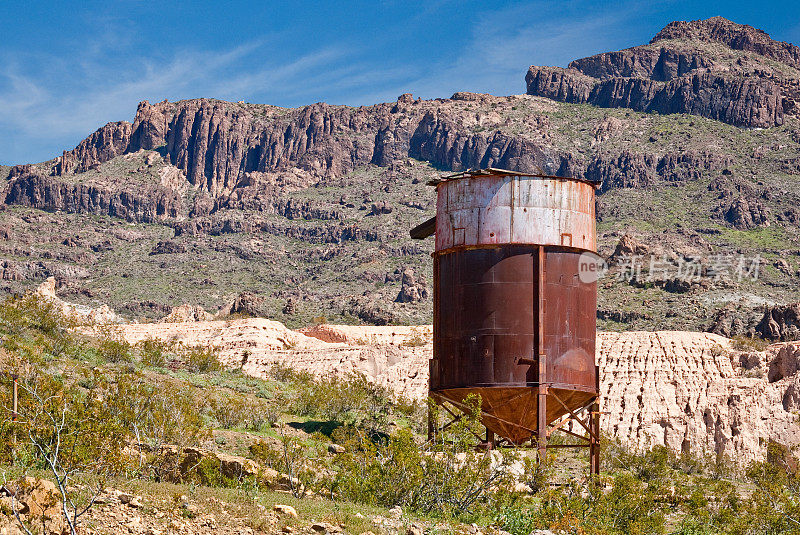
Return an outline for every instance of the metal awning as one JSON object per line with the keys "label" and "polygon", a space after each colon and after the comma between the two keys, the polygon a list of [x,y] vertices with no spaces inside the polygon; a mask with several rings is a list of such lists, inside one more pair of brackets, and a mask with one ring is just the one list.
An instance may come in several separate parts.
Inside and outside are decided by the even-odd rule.
{"label": "metal awning", "polygon": [[416,226],[410,230],[410,234],[411,238],[420,240],[431,236],[435,233],[436,227],[436,218],[435,216]]}

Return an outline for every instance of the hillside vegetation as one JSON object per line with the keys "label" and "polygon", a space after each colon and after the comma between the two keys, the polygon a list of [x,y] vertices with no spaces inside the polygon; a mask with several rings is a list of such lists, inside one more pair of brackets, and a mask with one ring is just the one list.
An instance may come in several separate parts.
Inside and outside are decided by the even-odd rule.
{"label": "hillside vegetation", "polygon": [[[255,531],[306,530],[317,521],[323,531],[394,533],[413,524],[424,531],[463,531],[468,523],[487,533],[503,531],[525,535],[535,528],[563,529],[574,533],[791,533],[798,519],[796,461],[790,452],[774,445],[768,459],[738,473],[729,459],[699,459],[671,454],[663,447],[636,455],[611,442],[604,446],[602,476],[587,480],[585,458],[554,453],[543,466],[523,451],[482,452],[474,449],[475,418],[466,418],[429,442],[423,436],[427,407],[401,400],[357,376],[346,379],[318,379],[277,366],[265,381],[220,368],[213,349],[171,347],[150,340],[133,347],[118,340],[111,328],[95,336],[77,335],[73,325],[47,303],[32,296],[6,300],[0,307],[3,357],[6,368],[20,379],[19,416],[11,419],[11,374],[3,376],[0,391],[3,410],[0,457],[9,490],[24,473],[58,482],[71,514],[99,498],[77,522],[100,532],[110,532],[109,515],[133,499],[138,517],[158,530],[173,522],[209,522],[208,513],[215,510],[213,525],[228,527],[246,524]],[[9,523],[23,521],[35,531],[38,516],[29,510],[17,520],[12,515],[21,502],[5,497],[2,502]],[[301,513],[298,518],[271,512],[273,505],[290,503]],[[112,492],[132,494],[114,501]]]}

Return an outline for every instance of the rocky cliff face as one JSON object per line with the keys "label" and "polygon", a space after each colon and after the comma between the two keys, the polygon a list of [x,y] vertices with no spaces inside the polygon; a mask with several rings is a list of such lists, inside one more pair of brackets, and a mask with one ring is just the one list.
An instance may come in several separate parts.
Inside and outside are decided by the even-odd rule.
{"label": "rocky cliff face", "polygon": [[0,192],[0,199],[4,204],[27,206],[49,211],[59,211],[118,217],[133,222],[157,222],[169,218],[176,218],[181,212],[181,198],[174,190],[155,185],[143,191],[105,187],[97,185],[63,182],[56,177],[46,176],[35,173],[25,173],[10,180],[4,191]]}
{"label": "rocky cliff face", "polygon": [[677,332],[631,332],[627,333],[601,333],[598,337],[598,363],[602,372],[601,386],[604,432],[613,437],[618,437],[639,448],[662,444],[677,452],[690,451],[696,453],[713,452],[727,455],[735,462],[744,464],[765,454],[764,439],[771,439],[790,446],[800,442],[800,427],[794,414],[800,389],[800,375],[796,374],[800,348],[797,344],[780,344],[770,347],[764,352],[731,352],[729,339],[710,334]]}
{"label": "rocky cliff face", "polygon": [[747,25],[741,25],[735,24],[721,17],[713,17],[709,19],[690,22],[680,21],[671,22],[652,39],[651,43],[664,40],[672,40],[681,39],[715,41],[721,43],[734,50],[750,51],[765,57],[771,58],[795,67],[800,66],[800,49],[796,46],[789,43],[775,41],[765,32]]}
{"label": "rocky cliff face", "polygon": [[[273,107],[244,108],[238,104],[207,100],[152,104],[142,102],[133,123],[109,123],[57,160],[49,176],[39,168],[21,165],[13,170],[5,195],[5,204],[19,204],[43,209],[120,216],[130,220],[147,222],[184,215],[204,216],[221,209],[268,211],[294,219],[339,219],[339,213],[298,205],[281,197],[284,193],[348,174],[357,167],[372,164],[392,169],[400,159],[409,157],[428,161],[440,168],[454,171],[489,167],[581,177],[602,184],[602,189],[652,186],[661,182],[678,182],[699,176],[703,171],[720,171],[730,162],[728,157],[710,153],[667,153],[660,156],[626,150],[617,153],[604,151],[581,158],[554,146],[544,133],[549,125],[544,117],[538,118],[536,129],[527,136],[502,131],[476,132],[470,126],[469,100],[461,93],[451,100],[415,101],[402,96],[397,103],[361,108],[337,107],[319,104],[293,110],[279,110]],[[130,154],[157,148],[175,178],[134,191],[125,181],[95,186],[71,178],[92,170],[122,154]],[[484,107],[513,103],[501,97],[476,96]],[[180,202],[187,189],[201,192],[190,205]]]}
{"label": "rocky cliff face", "polygon": [[670,23],[647,45],[575,60],[566,69],[531,66],[526,77],[527,93],[572,103],[588,103],[603,107],[622,107],[646,112],[694,114],[745,127],[768,127],[783,124],[785,113],[795,114],[800,50],[794,45],[775,41],[762,31],[717,17],[701,21]]}
{"label": "rocky cliff face", "polygon": [[[153,105],[142,101],[133,123],[111,123],[98,130],[71,151],[66,151],[53,167],[53,174],[59,176],[86,171],[121,154],[157,148],[169,163],[182,171],[190,185],[206,192],[224,205],[233,192],[254,184],[264,174],[290,179],[285,187],[306,187],[321,178],[342,176],[362,165],[390,166],[400,158],[411,157],[427,160],[440,167],[453,170],[492,166],[532,172],[540,169],[555,174],[568,156],[532,139],[501,133],[470,133],[461,126],[459,106],[440,106],[436,104],[466,101],[462,94],[450,101],[418,101],[405,94],[395,103],[356,108],[318,104],[290,110],[267,106],[245,106],[232,103],[203,99],[175,103],[163,102]],[[241,195],[234,195],[230,202],[241,202]],[[483,96],[483,100],[494,101],[497,97]]]}

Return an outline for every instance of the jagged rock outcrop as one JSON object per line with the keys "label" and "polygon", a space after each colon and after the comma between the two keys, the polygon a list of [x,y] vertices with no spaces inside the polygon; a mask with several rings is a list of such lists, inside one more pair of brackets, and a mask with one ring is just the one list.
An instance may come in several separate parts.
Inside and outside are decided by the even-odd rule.
{"label": "jagged rock outcrop", "polygon": [[[783,124],[785,112],[795,113],[796,81],[773,63],[778,61],[795,68],[800,50],[791,44],[774,41],[765,33],[748,26],[738,25],[719,16],[705,21],[675,22],[667,26],[647,45],[601,54],[571,62],[566,69],[531,66],[526,76],[527,93],[565,102],[591,104],[603,107],[622,107],[645,112],[694,114],[739,126],[752,127],[769,127]],[[687,41],[713,43],[727,47],[731,52],[712,55],[701,46],[692,47]]]}
{"label": "jagged rock outcrop", "polygon": [[0,194],[0,203],[20,205],[50,211],[61,211],[73,213],[84,213],[117,217],[130,221],[150,223],[162,221],[167,218],[176,218],[181,212],[181,198],[172,190],[156,185],[147,188],[131,189],[112,189],[103,186],[65,181],[58,177],[44,176],[33,171],[13,177]]}
{"label": "jagged rock outcrop", "polygon": [[497,132],[489,136],[478,134],[470,134],[458,128],[452,118],[429,111],[422,119],[411,138],[408,154],[413,157],[430,161],[454,171],[492,167],[530,172],[538,172],[544,170],[554,174],[562,161],[543,147],[530,140]]}
{"label": "jagged rock outcrop", "polygon": [[401,284],[401,288],[395,300],[396,302],[405,303],[411,303],[420,301],[427,298],[429,293],[423,276],[417,276],[412,269],[407,269],[402,272]]}
{"label": "jagged rock outcrop", "polygon": [[370,163],[388,165],[397,158],[409,155],[429,160],[443,167],[456,170],[477,167],[497,166],[531,172],[555,163],[557,168],[561,161],[530,140],[497,132],[465,134],[454,119],[419,102],[401,99],[395,104],[382,104],[360,108],[332,106],[322,103],[287,111],[264,105],[257,110],[231,103],[201,99],[172,103],[165,101],[154,105],[144,102],[140,104],[132,126],[127,123],[109,123],[69,153],[69,170],[84,170],[94,163],[105,161],[118,154],[163,146],[168,162],[185,172],[188,181],[215,196],[231,191],[246,173],[298,168],[320,176],[345,174],[355,166]]}
{"label": "jagged rock outcrop", "polygon": [[132,127],[131,123],[122,121],[109,123],[94,132],[71,151],[64,151],[54,170],[54,174],[61,175],[77,172],[83,172],[101,163],[111,159],[126,152],[129,146]]}
{"label": "jagged rock outcrop", "polygon": [[[312,186],[328,178],[341,176],[361,165],[375,164],[392,168],[398,161],[410,157],[425,160],[442,169],[459,170],[490,167],[582,177],[602,184],[602,191],[622,187],[648,187],[659,181],[674,182],[695,178],[708,171],[723,169],[728,163],[728,158],[705,152],[668,153],[663,155],[626,151],[577,157],[546,142],[547,136],[513,134],[494,128],[502,118],[492,112],[477,118],[461,106],[475,101],[490,108],[506,99],[502,97],[457,94],[453,100],[424,101],[402,98],[397,102],[357,108],[316,104],[291,110],[202,99],[177,102],[141,103],[132,125],[126,122],[108,123],[60,158],[51,177],[35,166],[15,166],[0,200],[5,204],[16,204],[48,210],[109,215],[137,222],[155,222],[170,218],[184,233],[204,232],[215,225],[199,220],[224,209],[277,213],[289,219],[342,220],[341,212],[285,198],[285,192]],[[150,182],[131,183],[101,171],[88,178],[72,179],[72,174],[95,170],[119,154],[142,159],[140,167],[128,171],[154,173],[159,178]],[[536,131],[546,132],[548,120],[545,115],[534,115],[528,120]],[[389,209],[376,203],[372,213],[386,213]],[[194,192],[185,205],[183,200],[189,190]]]}
{"label": "jagged rock outcrop", "polygon": [[718,209],[717,213],[721,214],[722,218],[736,228],[742,230],[751,229],[760,226],[768,226],[769,222],[769,213],[762,203],[756,199],[743,197],[738,197],[729,204],[722,204]]}
{"label": "jagged rock outcrop", "polygon": [[179,243],[173,241],[165,240],[157,243],[155,247],[151,250],[149,254],[150,256],[162,254],[178,254],[187,252],[185,246]]}
{"label": "jagged rock outcrop", "polygon": [[686,39],[716,41],[732,49],[753,52],[796,67],[800,67],[800,50],[797,46],[784,42],[775,41],[765,32],[748,25],[739,25],[720,17],[713,17],[706,20],[688,22],[682,21],[673,21],[663,28],[650,42],[653,43],[664,40]]}
{"label": "jagged rock outcrop", "polygon": [[753,337],[757,336],[756,327],[763,316],[763,311],[747,306],[743,303],[731,303],[721,308],[715,313],[707,330],[712,333],[731,338],[739,336],[746,336]]}
{"label": "jagged rock outcrop", "polygon": [[213,315],[209,313],[199,305],[193,305],[186,304],[172,308],[169,314],[159,320],[162,323],[179,323],[205,321],[213,320]]}
{"label": "jagged rock outcrop", "polygon": [[94,308],[84,305],[80,305],[66,302],[60,299],[56,294],[57,285],[55,277],[49,277],[41,284],[36,288],[35,295],[41,299],[51,304],[65,316],[74,320],[81,322],[86,322],[97,325],[122,323],[123,319],[116,314],[108,305],[104,304]]}
{"label": "jagged rock outcrop", "polygon": [[255,317],[262,316],[263,312],[262,307],[266,298],[250,292],[242,292],[230,303],[219,310],[217,315],[221,317],[228,316],[234,314],[242,314]]}
{"label": "jagged rock outcrop", "polygon": [[785,341],[800,340],[800,303],[785,305],[779,305],[766,308],[763,316],[755,330],[764,338],[768,340],[779,341]]}
{"label": "jagged rock outcrop", "polygon": [[800,340],[800,303],[752,307],[742,303],[732,303],[718,310],[709,326],[708,331],[728,337],[746,336],[775,342]]}
{"label": "jagged rock outcrop", "polygon": [[707,152],[701,153],[692,152],[680,153],[668,152],[661,157],[647,153],[638,153],[626,150],[618,154],[600,153],[593,157],[583,173],[576,162],[570,162],[572,176],[582,176],[588,180],[601,184],[600,193],[613,189],[624,188],[645,188],[662,182],[674,184],[701,177],[704,173],[721,172],[730,164],[730,159],[724,156]]}
{"label": "jagged rock outcrop", "polygon": [[630,233],[625,233],[619,240],[612,255],[609,258],[609,262],[613,264],[636,256],[643,256],[651,252],[648,246],[640,242]]}

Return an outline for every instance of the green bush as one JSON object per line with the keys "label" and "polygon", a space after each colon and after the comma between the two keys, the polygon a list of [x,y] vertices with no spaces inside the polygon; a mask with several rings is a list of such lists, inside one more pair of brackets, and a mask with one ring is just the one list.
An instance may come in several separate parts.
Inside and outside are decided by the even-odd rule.
{"label": "green bush", "polygon": [[293,413],[303,416],[310,416],[355,427],[367,429],[371,433],[381,433],[386,431],[393,404],[388,390],[371,382],[360,374],[353,374],[344,378],[329,377],[295,383],[295,396],[290,400],[289,408]]}
{"label": "green bush", "polygon": [[131,362],[133,359],[132,347],[128,342],[112,337],[108,336],[100,339],[98,349],[99,355],[107,361],[112,363],[127,362]]}
{"label": "green bush", "polygon": [[166,364],[166,355],[169,350],[169,345],[157,339],[149,338],[138,343],[137,348],[139,352],[142,363],[147,366],[156,367],[164,367]]}
{"label": "green bush", "polygon": [[220,371],[222,367],[217,355],[218,352],[213,348],[205,347],[197,347],[189,350],[187,357],[187,368],[191,371],[201,373],[212,373]]}
{"label": "green bush", "polygon": [[230,394],[223,397],[214,397],[209,400],[208,405],[210,416],[218,423],[219,427],[226,429],[244,429],[258,432],[273,427],[278,421],[280,414],[275,402],[242,397],[234,394]]}
{"label": "green bush", "polygon": [[539,507],[517,506],[504,508],[495,520],[501,528],[515,535],[527,535],[535,529],[547,529],[588,535],[613,534],[634,534],[649,535],[665,533],[665,510],[658,500],[658,496],[645,484],[629,474],[620,474],[614,478],[611,491],[606,493],[602,488],[594,484],[582,485],[574,482],[562,488],[549,489],[542,495]]}
{"label": "green bush", "polygon": [[473,399],[468,401],[472,409],[471,414],[459,420],[428,442],[420,443],[409,430],[401,430],[389,437],[381,438],[362,429],[346,426],[334,431],[334,439],[345,447],[345,452],[337,455],[334,461],[337,470],[332,489],[346,499],[371,505],[391,506],[402,505],[423,513],[437,515],[447,518],[468,516],[496,501],[502,495],[495,490],[511,482],[507,465],[515,459],[514,454],[497,455],[490,451],[476,452],[473,431],[478,425],[479,404]]}

